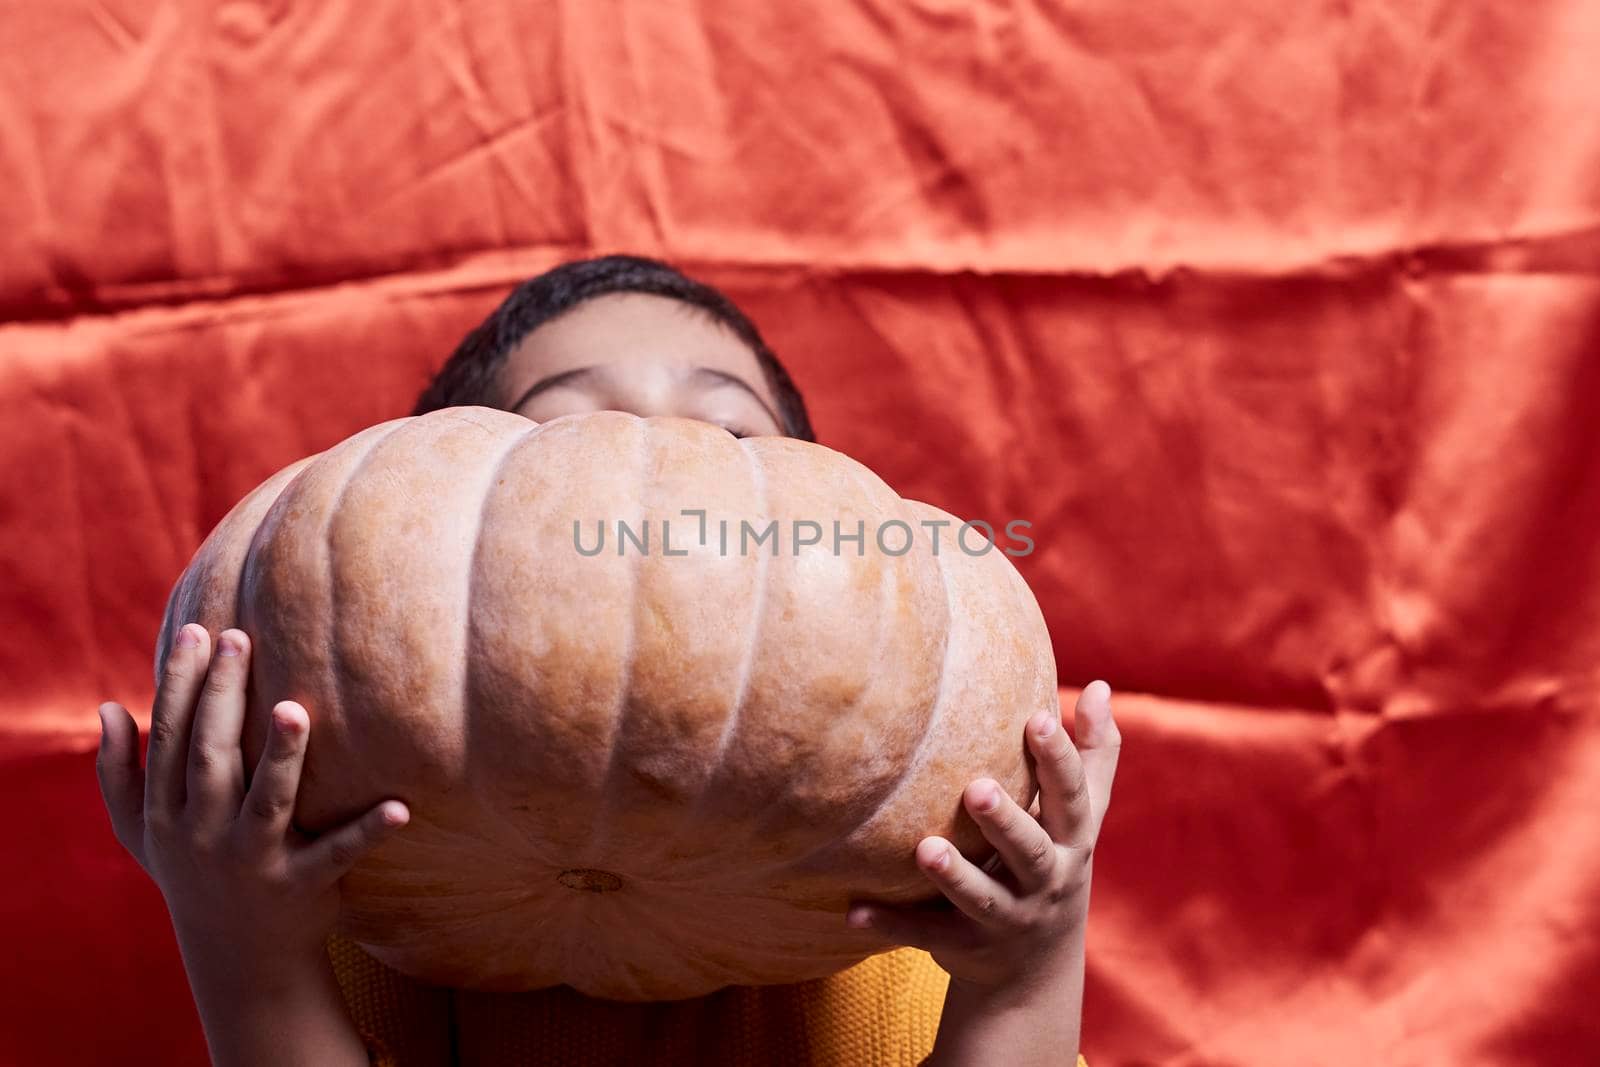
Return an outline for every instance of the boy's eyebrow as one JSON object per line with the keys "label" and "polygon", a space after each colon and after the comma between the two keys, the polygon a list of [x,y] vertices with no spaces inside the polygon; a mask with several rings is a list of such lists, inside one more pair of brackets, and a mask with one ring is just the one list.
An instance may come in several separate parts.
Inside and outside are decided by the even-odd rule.
{"label": "boy's eyebrow", "polygon": [[709,367],[698,367],[693,373],[694,377],[711,379],[718,384],[733,385],[745,391],[759,404],[777,426],[782,427],[784,423],[755,389],[748,382],[736,375]]}
{"label": "boy's eyebrow", "polygon": [[552,388],[569,384],[592,374],[596,368],[591,365],[561,372],[539,380],[529,387],[516,402],[504,409],[514,413],[535,396]]}

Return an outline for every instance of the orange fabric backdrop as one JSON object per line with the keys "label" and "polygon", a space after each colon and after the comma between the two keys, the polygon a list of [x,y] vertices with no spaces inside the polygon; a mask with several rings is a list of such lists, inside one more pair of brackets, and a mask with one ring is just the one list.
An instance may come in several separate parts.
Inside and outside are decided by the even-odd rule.
{"label": "orange fabric backdrop", "polygon": [[1128,744],[1097,867],[1084,1047],[1094,1065],[1556,1063],[1600,1061],[1600,599],[1600,95],[1594,88],[1600,9],[1584,0],[1280,4],[1277,0],[627,4],[623,2],[22,0],[0,8],[0,803],[4,803],[0,1063],[199,1062],[203,1048],[159,897],[113,842],[93,784],[94,705],[107,696],[147,709],[152,641],[168,584],[234,499],[282,464],[407,408],[428,372],[514,282],[570,256],[622,249],[664,256],[728,289],[793,365],[825,441],[863,459],[900,490],[969,517],[1032,520],[1039,551],[1022,563],[1052,626],[1063,685],[1110,680]]}

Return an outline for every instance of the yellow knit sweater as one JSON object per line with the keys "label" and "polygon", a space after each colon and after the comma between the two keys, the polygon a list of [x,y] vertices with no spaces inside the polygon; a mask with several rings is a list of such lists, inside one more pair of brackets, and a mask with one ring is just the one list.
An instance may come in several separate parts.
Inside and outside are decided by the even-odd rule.
{"label": "yellow knit sweater", "polygon": [[421,985],[382,965],[349,941],[333,938],[328,950],[350,1011],[378,1067],[421,1067],[537,1064],[543,1067],[622,1065],[747,1065],[768,1067],[914,1067],[933,1047],[949,976],[924,951],[904,948],[876,956],[836,975],[795,985],[729,988],[693,1000],[646,1004],[622,1003],[588,998],[566,987],[516,994],[477,993]]}

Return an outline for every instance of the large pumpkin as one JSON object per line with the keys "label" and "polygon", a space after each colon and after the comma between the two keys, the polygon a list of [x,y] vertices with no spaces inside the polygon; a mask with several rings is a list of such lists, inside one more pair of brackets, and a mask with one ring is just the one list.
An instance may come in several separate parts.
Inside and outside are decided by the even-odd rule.
{"label": "large pumpkin", "polygon": [[394,795],[411,805],[412,823],[347,876],[341,928],[387,964],[437,984],[513,991],[566,983],[587,994],[634,1001],[699,996],[726,985],[801,981],[845,968],[882,947],[842,919],[852,895],[903,902],[930,896],[912,856],[921,836],[944,833],[972,857],[990,854],[958,800],[969,779],[991,775],[1025,805],[1035,792],[1021,733],[1032,713],[1057,707],[1053,659],[1040,611],[1000,549],[968,555],[948,514],[898,496],[861,465],[825,447],[779,438],[740,440],[703,422],[602,413],[535,423],[507,412],[459,407],[378,425],[276,474],[230,512],[202,546],[172,593],[158,648],[158,670],[181,623],[242,627],[256,642],[244,746],[251,767],[260,754],[272,704],[291,697],[307,706],[313,727],[296,822],[314,833]]}

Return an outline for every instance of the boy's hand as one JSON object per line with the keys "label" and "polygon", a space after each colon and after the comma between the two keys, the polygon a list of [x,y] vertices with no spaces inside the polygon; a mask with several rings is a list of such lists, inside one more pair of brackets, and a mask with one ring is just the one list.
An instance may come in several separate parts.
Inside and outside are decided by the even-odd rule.
{"label": "boy's hand", "polygon": [[299,980],[313,961],[320,961],[339,909],[338,881],[368,850],[408,821],[408,809],[397,800],[384,801],[357,819],[310,840],[291,827],[309,728],[307,712],[288,700],[273,708],[270,738],[247,790],[241,742],[251,647],[245,633],[231,629],[219,634],[215,659],[207,657],[211,638],[201,625],[183,626],[166,665],[154,702],[147,768],[140,769],[137,727],[127,710],[114,702],[100,706],[102,733],[97,769],[103,796],[118,838],[162,890],[193,984],[230,974],[260,987]]}
{"label": "boy's hand", "polygon": [[858,903],[848,911],[851,926],[876,929],[892,942],[924,948],[952,976],[953,984],[1025,1002],[1033,991],[1066,990],[1081,983],[1084,924],[1088,901],[1092,851],[1108,805],[1120,747],[1120,735],[1111,713],[1109,685],[1097,680],[1083,690],[1076,704],[1073,745],[1056,713],[1040,713],[1026,725],[1026,744],[1035,761],[1040,790],[1037,818],[1021,808],[989,778],[971,782],[962,794],[965,807],[998,853],[991,870],[975,866],[941,837],[925,837],[915,849],[918,866],[955,908],[936,909]]}

